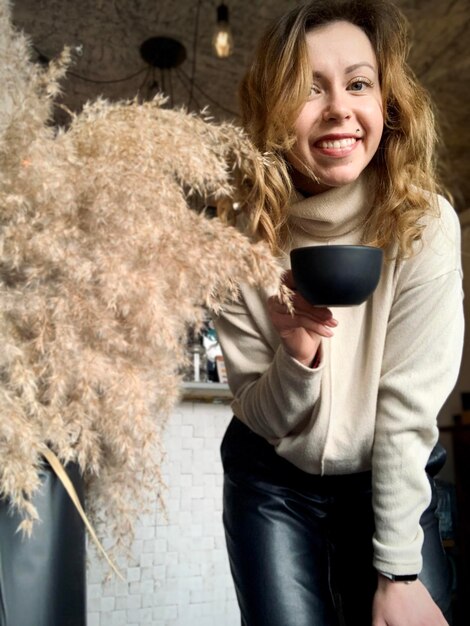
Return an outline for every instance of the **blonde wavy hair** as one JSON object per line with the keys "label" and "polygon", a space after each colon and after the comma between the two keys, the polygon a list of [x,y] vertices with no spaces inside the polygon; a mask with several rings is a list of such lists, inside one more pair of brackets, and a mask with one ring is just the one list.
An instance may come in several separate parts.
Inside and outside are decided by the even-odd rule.
{"label": "blonde wavy hair", "polygon": [[[368,243],[384,248],[395,243],[401,257],[410,254],[414,242],[421,238],[423,215],[438,209],[431,199],[438,189],[435,159],[436,130],[434,116],[429,96],[417,80],[407,63],[408,49],[408,23],[399,9],[386,0],[314,0],[287,13],[272,24],[259,42],[254,59],[240,86],[240,100],[243,126],[258,149],[267,155],[267,166],[244,181],[249,192],[244,206],[251,234],[267,242],[275,254],[279,254],[288,236],[287,219],[289,199],[293,190],[285,155],[295,142],[293,125],[311,87],[311,73],[305,35],[314,28],[336,21],[347,21],[361,28],[369,38],[375,51],[378,63],[385,123],[381,144],[370,165],[377,173],[376,208],[367,226],[365,237]],[[229,217],[230,210],[225,209],[225,217]]]}

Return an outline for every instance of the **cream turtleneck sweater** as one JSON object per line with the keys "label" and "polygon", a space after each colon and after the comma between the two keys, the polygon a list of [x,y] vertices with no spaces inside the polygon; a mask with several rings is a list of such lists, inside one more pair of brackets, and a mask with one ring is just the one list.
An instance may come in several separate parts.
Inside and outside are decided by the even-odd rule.
{"label": "cream turtleneck sweater", "polygon": [[[243,285],[240,300],[227,306],[216,323],[234,398],[232,408],[236,416],[275,447],[277,453],[304,471],[315,474],[344,474],[372,470],[373,496],[376,530],[374,538],[374,565],[378,570],[395,574],[415,574],[422,568],[421,550],[423,534],[418,520],[430,501],[430,488],[424,469],[430,453],[438,438],[437,414],[455,383],[459,369],[463,339],[463,319],[459,224],[454,209],[439,196],[440,217],[428,217],[422,244],[410,259],[385,261],[378,287],[370,299],[359,307],[333,308],[333,315],[339,322],[332,338],[323,340],[321,364],[315,369],[306,368],[287,354],[267,314],[266,301],[269,294]],[[360,244],[365,221],[373,207],[373,183],[364,175],[354,183],[308,198],[296,199],[290,209],[291,248],[328,243]],[[289,266],[287,249],[283,264]]]}

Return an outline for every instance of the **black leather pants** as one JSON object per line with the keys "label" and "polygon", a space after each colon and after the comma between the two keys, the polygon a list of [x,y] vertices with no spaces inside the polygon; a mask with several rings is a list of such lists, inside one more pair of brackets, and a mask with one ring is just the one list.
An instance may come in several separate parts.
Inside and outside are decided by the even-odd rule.
{"label": "black leather pants", "polygon": [[[223,517],[230,564],[242,617],[242,626],[371,626],[371,610],[378,577],[372,566],[372,537],[374,526],[371,498],[371,472],[341,476],[315,476],[305,473],[277,455],[268,443],[234,417],[222,442],[222,458],[224,469],[224,510]],[[437,498],[435,488],[431,504],[420,520],[425,533],[423,552],[424,565],[420,577],[450,623],[451,581],[448,563],[440,541],[436,514]]]}

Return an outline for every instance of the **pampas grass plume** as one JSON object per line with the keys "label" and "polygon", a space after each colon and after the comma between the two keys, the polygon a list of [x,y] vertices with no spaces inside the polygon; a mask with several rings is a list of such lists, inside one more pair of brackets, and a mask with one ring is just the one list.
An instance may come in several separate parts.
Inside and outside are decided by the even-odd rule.
{"label": "pampas grass plume", "polygon": [[189,327],[200,324],[205,306],[218,311],[227,299],[236,297],[240,281],[277,289],[281,269],[264,244],[254,244],[233,228],[189,209],[188,196],[229,200],[234,195],[234,183],[250,168],[264,167],[263,158],[233,124],[215,124],[207,118],[165,108],[161,97],[151,102],[92,102],[72,118],[69,128],[54,130],[50,124],[53,102],[70,56],[67,51],[45,71],[30,62],[28,40],[11,27],[8,2],[0,0],[0,75],[3,93],[0,99],[0,388],[0,494],[24,515],[23,529],[30,532],[37,515],[31,499],[39,484],[38,473],[46,445],[65,462],[78,462],[85,480],[88,512],[100,531],[105,523],[118,545],[130,545],[132,524],[150,495],[161,487],[162,429],[181,392],[180,368],[185,362],[185,340]]}

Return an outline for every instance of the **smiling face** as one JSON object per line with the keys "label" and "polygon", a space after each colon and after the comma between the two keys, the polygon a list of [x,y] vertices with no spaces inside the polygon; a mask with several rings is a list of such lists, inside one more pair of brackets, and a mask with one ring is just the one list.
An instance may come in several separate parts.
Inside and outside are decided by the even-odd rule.
{"label": "smiling face", "polygon": [[[348,22],[338,21],[314,29],[307,33],[306,38],[309,59],[312,70],[312,84],[310,93],[298,116],[294,128],[297,142],[286,157],[294,167],[293,182],[302,191],[313,194],[355,181],[372,159],[380,143],[384,122],[381,92],[379,82],[377,59],[371,43],[366,34],[358,27]],[[313,172],[318,180],[313,179],[309,172]]]}

